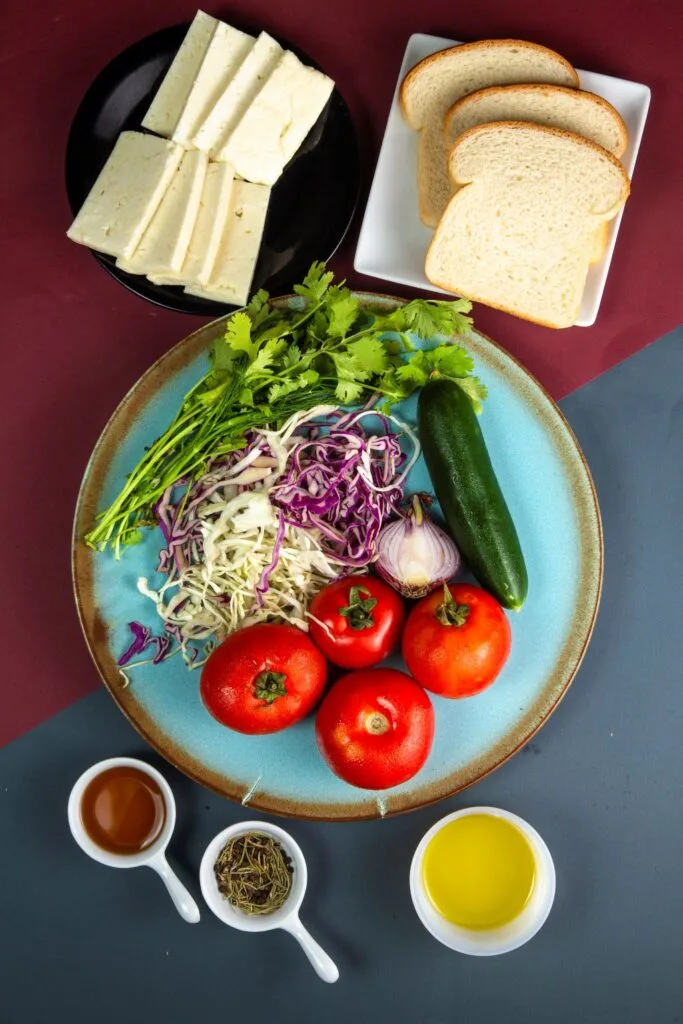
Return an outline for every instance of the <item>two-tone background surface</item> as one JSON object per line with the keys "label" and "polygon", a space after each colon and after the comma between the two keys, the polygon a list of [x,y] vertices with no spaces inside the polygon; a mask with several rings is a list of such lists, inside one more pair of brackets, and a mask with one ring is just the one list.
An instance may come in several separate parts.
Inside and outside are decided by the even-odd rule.
{"label": "two-tone background surface", "polygon": [[[605,589],[595,636],[576,681],[558,712],[523,754],[462,797],[405,817],[377,823],[290,825],[309,858],[311,880],[304,917],[338,962],[343,976],[333,989],[320,984],[290,938],[276,934],[256,938],[229,932],[206,912],[196,928],[182,924],[151,872],[111,872],[83,858],[68,834],[64,805],[73,779],[93,760],[119,753],[145,756],[162,767],[103,692],[80,635],[71,594],[69,560],[71,518],[82,471],[99,432],[123,393],[154,360],[201,321],[153,308],[122,289],[63,234],[70,220],[63,187],[63,151],[70,121],[91,78],[122,48],[161,26],[190,19],[196,5],[180,0],[87,4],[80,0],[5,5],[0,36],[0,61],[5,72],[0,123],[2,258],[1,487],[2,522],[0,764],[0,1020],[9,1024],[162,1020],[171,1024],[226,1018],[261,1021],[395,1021],[400,1024],[548,1021],[665,1024],[683,1020],[683,813],[680,623],[683,573],[683,369],[682,218],[683,138],[678,130],[683,105],[679,66],[683,8],[673,0],[579,0],[566,9],[534,0],[516,7],[494,0],[459,9],[441,0],[403,6],[379,0],[372,4],[238,2],[209,9],[277,30],[312,54],[337,81],[356,118],[365,159],[367,189],[406,40],[416,30],[463,38],[514,35],[554,46],[578,66],[644,82],[653,89],[650,115],[598,322],[593,328],[553,332],[480,308],[476,324],[523,360],[560,402],[587,455],[598,490],[605,528]],[[544,932],[523,949],[493,961],[459,957],[434,943],[413,915],[407,888],[409,858],[422,833],[441,814],[470,803],[500,804],[528,818],[542,832],[556,859],[559,895]],[[179,827],[172,853],[193,890],[201,852],[216,830],[248,814],[167,770],[179,804]],[[350,273],[358,220],[333,266],[365,289],[376,283]]]}

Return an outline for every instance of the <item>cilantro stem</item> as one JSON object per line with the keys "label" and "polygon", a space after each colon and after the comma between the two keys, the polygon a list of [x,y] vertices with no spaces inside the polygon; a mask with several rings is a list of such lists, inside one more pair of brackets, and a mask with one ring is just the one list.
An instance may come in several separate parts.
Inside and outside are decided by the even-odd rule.
{"label": "cilantro stem", "polygon": [[[192,485],[217,459],[246,445],[249,431],[269,427],[279,428],[292,414],[322,404],[352,405],[374,394],[382,396],[386,407],[407,397],[426,377],[426,371],[437,367],[443,375],[456,376],[476,406],[485,396],[485,388],[471,373],[471,359],[462,347],[440,344],[428,352],[415,350],[409,334],[428,339],[459,334],[469,329],[468,304],[461,301],[412,300],[389,312],[362,305],[344,284],[332,286],[333,275],[317,262],[294,292],[307,304],[301,311],[269,305],[267,293],[259,291],[247,308],[228,319],[224,336],[215,341],[209,371],[188,390],[168,427],[146,450],[111,505],[97,515],[93,528],[84,539],[92,547],[101,550],[111,546],[118,558],[123,547],[139,540],[141,529],[155,522],[154,507],[167,488],[182,480]],[[416,360],[416,372],[403,374],[400,368],[407,361]]]}

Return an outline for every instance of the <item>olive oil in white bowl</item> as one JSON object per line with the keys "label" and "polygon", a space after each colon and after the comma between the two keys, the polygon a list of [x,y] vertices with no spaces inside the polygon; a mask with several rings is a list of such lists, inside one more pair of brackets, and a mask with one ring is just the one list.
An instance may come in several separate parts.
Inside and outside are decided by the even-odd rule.
{"label": "olive oil in white bowl", "polygon": [[538,932],[547,918],[553,903],[555,891],[555,869],[549,850],[541,837],[527,822],[510,812],[490,807],[473,807],[449,815],[437,822],[424,836],[413,857],[410,874],[411,896],[419,918],[430,933],[449,948],[472,955],[495,955],[513,950],[524,944]]}

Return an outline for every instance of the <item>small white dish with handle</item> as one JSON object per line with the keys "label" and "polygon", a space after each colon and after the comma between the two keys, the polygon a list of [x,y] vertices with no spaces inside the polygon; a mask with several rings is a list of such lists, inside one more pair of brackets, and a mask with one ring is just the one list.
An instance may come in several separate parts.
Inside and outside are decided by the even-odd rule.
{"label": "small white dish with handle", "polygon": [[[176,821],[176,808],[173,793],[165,778],[155,769],[145,762],[130,757],[115,757],[98,762],[84,772],[73,786],[68,803],[68,820],[73,837],[82,850],[94,860],[109,867],[120,868],[148,867],[157,873],[164,883],[179,914],[187,923],[197,923],[200,919],[200,913],[196,902],[166,861],[166,850],[174,830]],[[145,773],[157,783],[161,790],[165,805],[165,820],[159,836],[149,847],[139,853],[127,854],[118,854],[107,851],[93,841],[84,828],[81,813],[81,801],[86,788],[92,780],[105,771],[122,766],[129,766]]]}
{"label": "small white dish with handle", "polygon": [[[289,834],[277,826],[262,821],[250,821],[236,824],[225,829],[214,838],[205,851],[200,868],[200,883],[203,896],[210,909],[224,923],[239,930],[253,933],[281,929],[291,934],[299,943],[319,977],[325,982],[334,983],[340,978],[338,968],[329,956],[313,938],[300,921],[299,912],[305,894],[307,882],[307,867],[303,853],[298,845]],[[267,915],[250,915],[234,907],[219,891],[213,867],[220,853],[232,838],[251,832],[257,832],[267,834],[280,843],[286,855],[290,858],[293,870],[291,889],[283,906]]]}

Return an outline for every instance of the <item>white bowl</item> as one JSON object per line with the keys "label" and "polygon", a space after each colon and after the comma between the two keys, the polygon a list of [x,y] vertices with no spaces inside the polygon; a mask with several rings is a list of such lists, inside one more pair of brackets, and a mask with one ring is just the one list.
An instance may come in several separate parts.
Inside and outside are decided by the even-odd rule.
{"label": "white bowl", "polygon": [[[200,884],[203,896],[212,912],[224,923],[239,930],[249,932],[263,932],[279,928],[291,934],[299,943],[319,977],[325,982],[334,983],[340,978],[337,966],[302,924],[299,918],[299,911],[305,894],[307,882],[307,866],[302,850],[292,837],[280,827],[261,821],[239,822],[223,830],[211,842],[204,853],[200,867]],[[220,852],[232,838],[250,832],[259,832],[270,836],[278,842],[292,862],[292,886],[283,906],[267,915],[250,915],[233,907],[219,891],[213,868]]]}
{"label": "white bowl", "polygon": [[[68,816],[70,828],[74,838],[83,851],[95,860],[110,867],[125,868],[144,866],[168,845],[176,824],[176,808],[172,790],[163,776],[156,769],[144,762],[130,757],[115,757],[98,762],[85,771],[74,784],[68,802]],[[92,780],[109,769],[123,766],[133,767],[146,774],[158,784],[161,790],[165,806],[165,819],[161,832],[155,841],[141,852],[128,854],[118,854],[107,851],[92,840],[84,828],[81,813],[81,801],[85,790]]]}
{"label": "white bowl", "polygon": [[[96,861],[109,867],[122,868],[147,867],[156,872],[164,883],[179,914],[189,923],[197,923],[200,918],[199,908],[191,895],[167,862],[165,854],[176,824],[176,808],[173,793],[165,778],[154,768],[145,762],[130,757],[113,757],[94,764],[81,775],[74,785],[69,798],[67,811],[70,828],[75,841],[86,854]],[[165,805],[165,819],[161,832],[155,841],[141,852],[123,855],[109,852],[101,847],[91,839],[84,827],[81,814],[81,802],[85,790],[93,779],[109,769],[122,766],[130,766],[146,774],[160,786]]]}
{"label": "white bowl", "polygon": [[[551,855],[543,839],[526,821],[515,815],[499,808],[480,806],[461,810],[445,816],[426,833],[415,851],[410,870],[410,890],[415,910],[423,925],[436,939],[455,951],[475,956],[490,956],[512,951],[529,941],[540,929],[549,915],[554,899],[556,884],[555,868]],[[498,928],[480,931],[462,928],[446,920],[435,908],[427,892],[423,879],[423,862],[426,849],[431,840],[444,826],[457,819],[474,814],[496,816],[516,825],[529,842],[535,858],[536,874],[532,895],[524,909],[514,920]]]}

